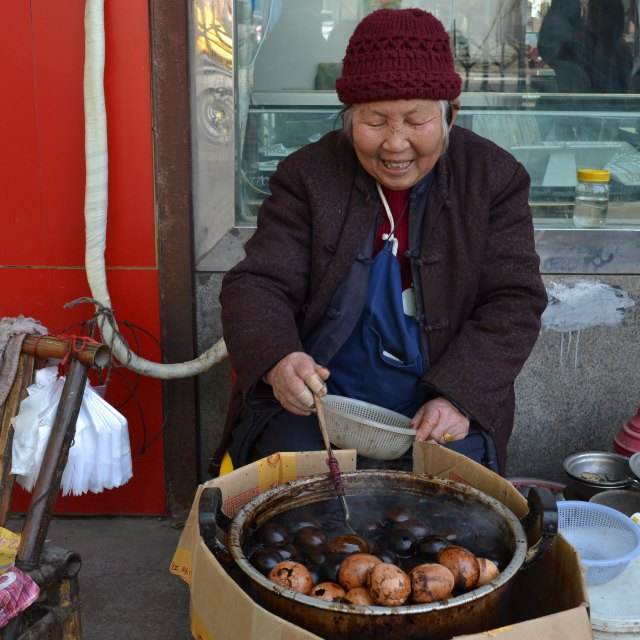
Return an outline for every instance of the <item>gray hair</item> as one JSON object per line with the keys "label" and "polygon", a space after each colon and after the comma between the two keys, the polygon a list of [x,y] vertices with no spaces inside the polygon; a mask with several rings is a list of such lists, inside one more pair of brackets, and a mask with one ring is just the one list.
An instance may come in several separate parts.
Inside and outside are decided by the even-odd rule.
{"label": "gray hair", "polygon": [[[342,131],[351,142],[353,141],[352,134],[353,116],[359,105],[345,105],[342,109],[339,114],[342,120]],[[449,143],[449,124],[447,120],[447,113],[451,108],[450,103],[446,100],[439,100],[438,103],[441,110],[441,120],[443,147],[443,154],[447,150]]]}

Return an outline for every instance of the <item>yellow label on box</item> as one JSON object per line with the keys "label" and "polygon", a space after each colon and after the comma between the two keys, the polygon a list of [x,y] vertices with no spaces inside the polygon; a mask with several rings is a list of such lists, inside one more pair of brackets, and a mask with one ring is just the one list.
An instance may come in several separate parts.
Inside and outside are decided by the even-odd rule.
{"label": "yellow label on box", "polygon": [[192,554],[190,550],[182,549],[177,549],[174,554],[170,567],[170,572],[173,574],[178,576],[184,580],[187,584],[191,584],[192,570]]}
{"label": "yellow label on box", "polygon": [[292,452],[280,452],[257,461],[259,489],[260,493],[278,486],[283,483],[297,479],[297,465],[296,461],[298,453]]}

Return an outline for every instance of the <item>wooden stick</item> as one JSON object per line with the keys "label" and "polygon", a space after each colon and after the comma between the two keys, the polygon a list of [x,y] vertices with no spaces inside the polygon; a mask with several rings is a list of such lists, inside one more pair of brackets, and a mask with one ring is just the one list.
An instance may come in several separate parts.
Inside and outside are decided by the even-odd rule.
{"label": "wooden stick", "polygon": [[13,428],[11,424],[12,418],[17,414],[19,404],[27,395],[26,389],[33,381],[34,359],[25,353],[20,355],[15,378],[5,403],[0,424],[0,526],[4,526],[9,510],[12,492],[16,477],[11,474]]}
{"label": "wooden stick", "polygon": [[[25,338],[22,347],[22,352],[29,354],[35,357],[48,358],[64,358],[71,346],[71,339],[62,339],[51,336],[44,336],[30,335]],[[92,367],[101,368],[107,365],[109,361],[109,350],[106,345],[99,343],[88,343],[83,346],[81,343],[81,338],[78,338],[75,346],[80,350],[74,353],[74,356],[87,367]]]}

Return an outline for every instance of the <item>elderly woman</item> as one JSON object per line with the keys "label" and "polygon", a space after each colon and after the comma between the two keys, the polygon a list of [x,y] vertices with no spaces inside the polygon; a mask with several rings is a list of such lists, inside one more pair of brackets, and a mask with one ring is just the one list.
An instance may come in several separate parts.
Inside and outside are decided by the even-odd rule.
{"label": "elderly woman", "polygon": [[528,202],[529,174],[510,154],[471,132],[454,126],[462,80],[455,72],[448,36],[437,18],[419,9],[382,10],[363,18],[351,37],[336,88],[343,105],[343,130],[334,132],[292,154],[280,164],[270,183],[271,194],[260,208],[257,231],[246,246],[246,258],[225,276],[221,296],[224,334],[236,378],[221,452],[228,450],[236,466],[274,452],[323,449],[313,408],[312,394],[334,393],[378,404],[411,417],[417,440],[442,442],[489,466],[503,468],[514,412],[514,380],[535,343],[546,298],[539,271]]}

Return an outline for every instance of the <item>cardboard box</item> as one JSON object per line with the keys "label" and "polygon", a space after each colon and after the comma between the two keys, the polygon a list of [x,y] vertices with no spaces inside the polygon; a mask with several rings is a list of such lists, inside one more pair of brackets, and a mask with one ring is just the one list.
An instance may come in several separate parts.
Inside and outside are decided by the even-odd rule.
{"label": "cardboard box", "polygon": [[[222,491],[224,512],[232,518],[241,506],[263,491],[296,478],[326,472],[326,454],[322,452],[276,454],[200,486],[169,570],[190,584],[192,636],[198,640],[320,640],[318,636],[275,615],[258,605],[233,581],[205,545],[199,534],[198,517],[199,496],[206,486],[218,486]],[[456,637],[471,640],[494,638],[503,640],[592,640],[592,633],[588,613],[586,588],[576,551],[559,535],[554,544],[544,558],[514,577],[514,601],[520,606],[511,609],[507,625],[487,632]],[[467,458],[438,445],[422,443],[414,447],[414,471],[466,483],[501,501],[520,518],[527,512],[527,503],[517,490],[507,481]],[[342,470],[346,472],[355,470],[355,451],[336,451]]]}

